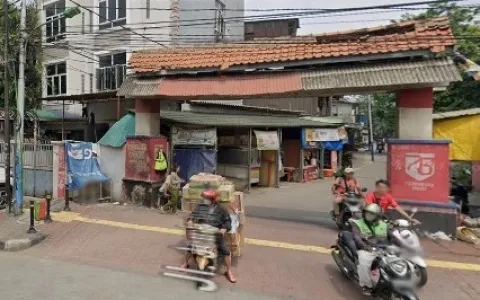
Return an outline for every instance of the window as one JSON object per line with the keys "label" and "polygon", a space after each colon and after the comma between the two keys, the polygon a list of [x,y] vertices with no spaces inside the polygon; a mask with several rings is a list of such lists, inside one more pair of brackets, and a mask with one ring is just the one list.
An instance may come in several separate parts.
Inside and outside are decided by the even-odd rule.
{"label": "window", "polygon": [[224,38],[225,28],[224,14],[225,12],[225,5],[219,0],[215,0],[215,5],[216,9],[215,14],[215,28],[214,30],[215,38],[217,42],[223,39]]}
{"label": "window", "polygon": [[99,57],[99,67],[97,70],[97,90],[114,90],[119,88],[123,82],[126,72],[126,53],[124,52]]}
{"label": "window", "polygon": [[126,0],[99,0],[99,29],[104,29],[127,24],[126,23]]}
{"label": "window", "polygon": [[61,62],[63,63],[51,64],[46,66],[46,76],[47,92],[47,96],[52,96],[63,95],[67,94],[67,77],[66,62]]}
{"label": "window", "polygon": [[59,1],[44,7],[45,13],[46,41],[51,42],[63,39],[65,38],[66,27],[65,18],[62,18],[62,14],[65,9],[65,0]]}

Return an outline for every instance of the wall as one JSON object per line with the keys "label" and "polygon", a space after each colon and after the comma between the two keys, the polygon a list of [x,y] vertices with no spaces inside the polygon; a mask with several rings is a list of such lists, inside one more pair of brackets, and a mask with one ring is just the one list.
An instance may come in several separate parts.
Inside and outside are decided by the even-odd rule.
{"label": "wall", "polygon": [[123,179],[125,175],[125,145],[120,148],[114,148],[112,147],[99,145],[99,156],[98,160],[100,165],[100,168],[103,174],[111,178],[111,192],[112,202],[119,202],[123,201]]}
{"label": "wall", "polygon": [[[215,28],[215,0],[180,0],[180,15],[179,40],[180,44],[197,42],[198,43],[211,43],[215,42],[214,30]],[[244,0],[222,0],[226,10],[224,15],[225,21],[225,34],[224,41],[243,40],[244,31],[243,26],[244,22],[243,18],[244,14]],[[209,10],[192,11],[192,9],[211,9]],[[197,21],[200,19],[208,19],[213,21]],[[230,19],[232,18],[240,18],[238,19]]]}

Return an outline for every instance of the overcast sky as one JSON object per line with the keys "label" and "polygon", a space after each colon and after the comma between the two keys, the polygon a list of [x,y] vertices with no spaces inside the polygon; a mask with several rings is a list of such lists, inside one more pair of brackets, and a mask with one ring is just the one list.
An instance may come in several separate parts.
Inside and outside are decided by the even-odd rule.
{"label": "overcast sky", "polygon": [[[300,19],[300,25],[299,34],[311,34],[375,26],[389,23],[389,20],[400,18],[406,11],[397,12],[399,11],[378,12],[368,11],[366,12],[352,12],[348,15],[338,16],[330,16],[326,15],[320,16],[305,17]],[[399,3],[413,3],[422,1],[420,0],[335,0],[331,1],[323,0],[319,1],[305,0],[245,0],[245,9],[263,9],[286,8],[310,8],[318,9],[337,8],[358,7]],[[480,4],[480,0],[468,0],[458,4],[460,5],[475,4]],[[264,14],[257,12],[246,12],[250,15],[255,14]],[[265,14],[280,13],[284,12],[265,12]],[[419,11],[411,10],[411,14]]]}

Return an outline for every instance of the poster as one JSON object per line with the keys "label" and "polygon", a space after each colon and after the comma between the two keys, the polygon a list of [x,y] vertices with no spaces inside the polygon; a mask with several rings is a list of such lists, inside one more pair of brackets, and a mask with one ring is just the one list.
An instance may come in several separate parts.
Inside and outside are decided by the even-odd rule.
{"label": "poster", "polygon": [[425,201],[434,202],[441,202],[445,203],[449,201],[449,160],[448,156],[449,152],[448,144],[431,143],[405,144],[394,143],[389,145],[388,174],[391,185],[392,195],[401,200]]}
{"label": "poster", "polygon": [[66,146],[62,145],[57,149],[59,149],[58,154],[58,172],[57,193],[57,198],[60,199],[64,199],[65,197],[66,172],[65,151],[65,147]]}
{"label": "poster", "polygon": [[172,127],[172,132],[171,130],[172,137],[172,141],[174,145],[205,145],[214,146],[217,141],[217,133],[215,128],[207,129],[193,129],[176,127]]}
{"label": "poster", "polygon": [[339,132],[337,128],[304,128],[304,132],[305,140],[306,142],[333,141],[338,141],[340,140],[339,136]]}
{"label": "poster", "polygon": [[257,141],[257,149],[260,150],[280,150],[279,139],[277,131],[260,131],[254,130],[254,133],[256,137]]}
{"label": "poster", "polygon": [[86,142],[82,142],[78,143],[66,143],[67,159],[69,190],[75,190],[80,189],[92,182],[101,182],[109,180],[109,178],[102,174],[100,170],[99,164],[93,153],[92,143]]}

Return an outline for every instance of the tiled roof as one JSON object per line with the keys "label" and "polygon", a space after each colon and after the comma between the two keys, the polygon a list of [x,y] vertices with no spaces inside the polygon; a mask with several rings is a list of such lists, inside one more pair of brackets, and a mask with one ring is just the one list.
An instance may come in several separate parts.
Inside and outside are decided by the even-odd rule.
{"label": "tiled roof", "polygon": [[436,53],[444,52],[447,47],[453,46],[456,42],[450,27],[448,18],[437,18],[428,20],[407,22],[385,26],[342,32],[318,35],[315,40],[308,39],[303,41],[298,38],[283,41],[277,40],[263,43],[219,44],[203,46],[173,48],[143,51],[134,53],[129,62],[136,72],[152,72],[164,70],[177,70],[214,68],[227,69],[233,66],[250,65],[265,63],[271,63],[300,61],[325,58],[396,53],[400,52],[421,50]]}
{"label": "tiled roof", "polygon": [[[199,100],[221,100],[242,99],[263,97],[304,96],[309,94],[362,92],[373,90],[385,90],[408,86],[447,86],[451,82],[458,81],[462,79],[452,60],[448,58],[441,58],[414,62],[380,63],[355,65],[339,67],[325,67],[314,71],[294,72],[271,72],[236,75],[216,75],[189,77],[179,77],[167,76],[156,81],[128,76],[117,95],[131,98],[156,96],[168,99]],[[148,89],[143,87],[151,85]]]}
{"label": "tiled roof", "polygon": [[162,120],[167,122],[185,124],[205,126],[230,127],[262,127],[283,128],[318,127],[338,127],[340,124],[334,124],[318,122],[298,117],[286,117],[259,115],[247,115],[213,114],[173,111],[164,111],[159,112]]}
{"label": "tiled roof", "polygon": [[480,115],[480,108],[473,108],[471,109],[459,110],[433,114],[432,117],[435,120],[441,120],[445,119],[461,117],[465,116]]}

